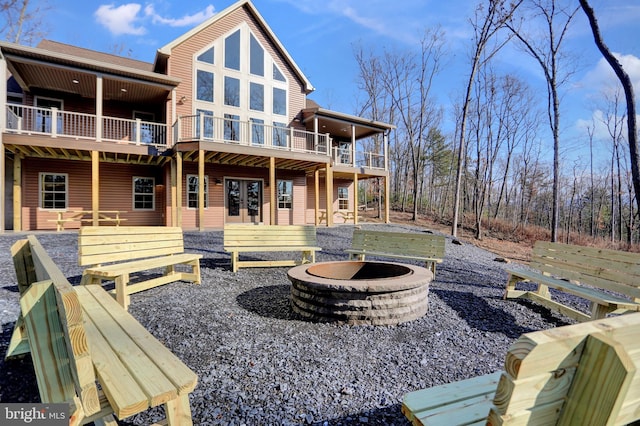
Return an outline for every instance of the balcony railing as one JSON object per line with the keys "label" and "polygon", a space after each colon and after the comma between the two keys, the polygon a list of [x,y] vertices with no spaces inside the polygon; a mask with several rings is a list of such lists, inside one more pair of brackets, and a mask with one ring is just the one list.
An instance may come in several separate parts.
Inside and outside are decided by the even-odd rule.
{"label": "balcony railing", "polygon": [[370,151],[355,151],[355,161],[351,148],[333,147],[333,158],[336,164],[346,165],[354,167],[361,167],[371,169],[376,169],[385,170],[385,162],[384,155],[375,153]]}
{"label": "balcony railing", "polygon": [[222,118],[201,114],[180,117],[174,125],[174,137],[177,142],[198,140],[229,144],[235,144],[262,148],[312,153],[329,156],[329,135],[310,132],[289,127],[268,125],[257,121],[242,121],[231,118]]}
{"label": "balcony railing", "polygon": [[48,135],[54,138],[60,136],[78,139],[85,139],[123,143],[154,145],[158,147],[167,147],[167,124],[148,122],[137,119],[126,119],[103,116],[101,121],[96,115],[82,113],[63,111],[53,108],[43,108],[21,105],[7,105],[7,131],[20,134],[33,134]]}

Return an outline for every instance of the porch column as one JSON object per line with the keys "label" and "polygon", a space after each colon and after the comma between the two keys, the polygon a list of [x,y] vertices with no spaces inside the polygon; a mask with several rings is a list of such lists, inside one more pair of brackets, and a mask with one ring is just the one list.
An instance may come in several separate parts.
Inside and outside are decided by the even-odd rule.
{"label": "porch column", "polygon": [[22,216],[21,212],[22,204],[22,180],[21,167],[22,155],[14,155],[13,172],[13,231],[22,231],[22,222],[21,220]]}
{"label": "porch column", "polygon": [[275,157],[270,157],[269,164],[269,175],[270,197],[270,224],[273,225],[277,224],[276,215],[277,191],[276,173],[275,166]]}
{"label": "porch column", "polygon": [[171,160],[170,167],[171,165],[170,174],[170,207],[171,211],[170,222],[170,226],[178,226],[177,215],[177,158],[173,157]]}
{"label": "porch column", "polygon": [[326,163],[326,178],[325,176],[326,183],[326,200],[327,227],[333,226],[333,172],[331,163]]}
{"label": "porch column", "polygon": [[205,160],[204,158],[205,154],[204,150],[200,149],[198,155],[198,213],[199,231],[204,231],[205,207],[204,203],[205,197],[204,191],[205,189]]}
{"label": "porch column", "polygon": [[176,152],[176,189],[175,187],[176,195],[175,199],[176,211],[176,226],[182,227],[182,201],[183,163],[183,156],[182,152]]}
{"label": "porch column", "polygon": [[6,175],[6,156],[3,138],[6,128],[7,123],[6,122],[7,107],[6,103],[7,95],[7,67],[5,58],[0,53],[0,233],[4,233],[5,229],[6,201],[5,185]]}
{"label": "porch column", "polygon": [[385,203],[384,201],[385,207],[384,205],[385,213],[385,223],[390,223],[389,212],[389,198],[390,200],[389,193],[390,188],[389,181],[389,177],[387,174],[384,179],[385,184],[384,197]]}
{"label": "porch column", "polygon": [[92,176],[91,180],[92,184],[91,194],[92,222],[92,226],[99,226],[99,210],[100,206],[99,197],[100,199],[99,184],[100,180],[99,175],[99,152],[94,150],[95,151],[91,151]]}
{"label": "porch column", "polygon": [[320,201],[319,198],[319,171],[317,168],[314,172],[314,191],[315,189],[314,195],[315,199],[314,216],[314,223],[316,227],[320,225],[319,218]]}
{"label": "porch column", "polygon": [[352,166],[356,168],[356,130],[355,125],[351,124],[351,138],[352,158]]}
{"label": "porch column", "polygon": [[103,135],[103,79],[102,75],[97,75],[96,78],[96,139],[98,142],[102,141]]}
{"label": "porch column", "polygon": [[358,225],[358,199],[359,201],[358,195],[359,191],[358,190],[358,174],[354,172],[354,179],[353,177],[354,185],[354,225]]}

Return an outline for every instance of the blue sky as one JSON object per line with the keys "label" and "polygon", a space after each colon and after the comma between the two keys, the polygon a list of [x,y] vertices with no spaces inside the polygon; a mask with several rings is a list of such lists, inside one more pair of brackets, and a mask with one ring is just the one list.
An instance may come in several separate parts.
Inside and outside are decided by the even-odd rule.
{"label": "blue sky", "polygon": [[[452,100],[460,97],[468,74],[468,55],[471,30],[467,20],[473,13],[474,2],[466,0],[324,0],[254,0],[254,4],[316,90],[310,97],[325,107],[347,113],[355,113],[357,105],[357,66],[353,52],[354,43],[373,49],[386,48],[402,52],[414,49],[424,28],[440,26],[446,35],[448,60],[443,72],[436,81],[437,102],[446,108],[445,132],[452,119],[450,111]],[[96,50],[120,54],[144,61],[153,61],[156,50],[207,18],[233,4],[233,0],[186,1],[152,0],[148,2],[124,1],[48,0],[51,10],[45,19],[50,39]],[[576,70],[567,86],[563,101],[563,136],[566,155],[570,156],[585,140],[584,125],[592,123],[592,117],[598,117],[600,92],[617,80],[596,48],[584,14],[580,10],[568,35],[566,47],[576,56]],[[636,98],[640,95],[640,0],[592,0],[606,42],[613,51],[620,54],[624,66],[636,84]],[[542,108],[546,100],[546,90],[539,66],[519,50],[513,48],[503,51],[499,58],[499,71],[515,73],[538,91]]]}

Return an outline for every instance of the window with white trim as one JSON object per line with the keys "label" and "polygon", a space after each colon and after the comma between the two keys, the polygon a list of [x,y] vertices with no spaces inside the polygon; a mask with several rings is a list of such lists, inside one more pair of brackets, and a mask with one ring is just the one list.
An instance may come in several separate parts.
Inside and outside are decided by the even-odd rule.
{"label": "window with white trim", "polygon": [[41,172],[39,175],[39,184],[40,200],[39,207],[43,209],[67,209],[68,191],[68,175],[66,174]]}
{"label": "window with white trim", "polygon": [[348,210],[349,208],[349,194],[348,187],[338,187],[338,209],[341,210]]}
{"label": "window with white trim", "polygon": [[278,200],[278,209],[291,209],[293,206],[292,202],[293,196],[293,180],[277,180]]}
{"label": "window with white trim", "polygon": [[[187,175],[187,207],[195,209],[199,207],[199,199],[198,195],[199,189],[199,182],[198,175]],[[204,208],[208,208],[208,176],[204,176]]]}
{"label": "window with white trim", "polygon": [[149,177],[133,177],[133,210],[154,210],[155,206],[155,178]]}

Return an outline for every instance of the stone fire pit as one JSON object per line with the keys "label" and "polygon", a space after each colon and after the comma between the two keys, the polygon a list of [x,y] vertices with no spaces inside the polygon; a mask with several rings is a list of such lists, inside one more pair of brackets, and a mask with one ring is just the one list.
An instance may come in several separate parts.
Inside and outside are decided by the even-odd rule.
{"label": "stone fire pit", "polygon": [[320,322],[333,322],[357,325],[392,325],[417,319],[426,314],[428,307],[428,288],[433,276],[430,270],[419,266],[389,262],[355,261],[335,261],[301,265],[288,270],[288,276],[291,282],[291,302],[293,311],[307,319]]}

